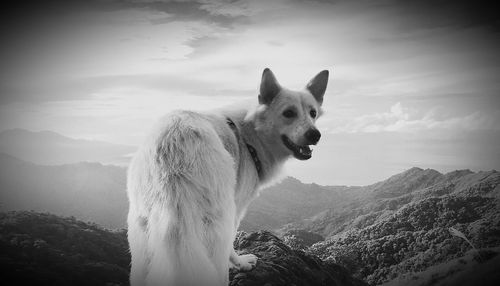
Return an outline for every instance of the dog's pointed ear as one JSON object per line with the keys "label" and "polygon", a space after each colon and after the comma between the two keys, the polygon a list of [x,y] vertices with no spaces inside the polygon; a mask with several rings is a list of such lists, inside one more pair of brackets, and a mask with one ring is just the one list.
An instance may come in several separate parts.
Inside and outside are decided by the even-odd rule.
{"label": "dog's pointed ear", "polygon": [[323,101],[323,97],[326,90],[329,76],[329,72],[328,70],[324,70],[319,73],[307,84],[306,89],[309,90],[319,104],[321,105]]}
{"label": "dog's pointed ear", "polygon": [[269,68],[265,68],[262,75],[262,78],[260,86],[260,93],[258,97],[260,105],[261,104],[270,104],[275,97],[280,91],[281,87],[273,73]]}

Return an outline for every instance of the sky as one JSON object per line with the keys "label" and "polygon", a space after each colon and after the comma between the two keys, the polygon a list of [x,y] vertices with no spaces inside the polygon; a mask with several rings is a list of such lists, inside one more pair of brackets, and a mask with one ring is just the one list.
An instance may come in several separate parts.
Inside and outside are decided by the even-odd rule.
{"label": "sky", "polygon": [[21,2],[4,10],[0,22],[1,45],[0,50],[0,131],[14,128],[55,131],[66,136],[138,146],[154,122],[164,114],[175,109],[205,110],[257,99],[261,73],[266,66],[272,70],[281,84],[289,89],[300,89],[323,68],[330,70],[330,79],[323,106],[325,113],[316,123],[323,135],[310,160],[288,162],[286,173],[303,181],[327,185],[364,185],[376,182],[414,166],[448,172],[457,169],[485,170],[500,169],[500,22],[494,8],[483,3],[452,1],[340,0],[336,1],[304,0],[254,1],[199,0],[165,1],[146,0],[58,1]]}

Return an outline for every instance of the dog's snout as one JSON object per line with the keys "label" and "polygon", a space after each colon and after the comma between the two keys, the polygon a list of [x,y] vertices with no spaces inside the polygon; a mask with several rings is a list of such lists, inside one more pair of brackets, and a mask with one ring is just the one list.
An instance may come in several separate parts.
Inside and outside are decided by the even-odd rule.
{"label": "dog's snout", "polygon": [[316,144],[319,140],[321,136],[321,133],[316,129],[309,129],[305,134],[305,138],[308,140],[310,144]]}

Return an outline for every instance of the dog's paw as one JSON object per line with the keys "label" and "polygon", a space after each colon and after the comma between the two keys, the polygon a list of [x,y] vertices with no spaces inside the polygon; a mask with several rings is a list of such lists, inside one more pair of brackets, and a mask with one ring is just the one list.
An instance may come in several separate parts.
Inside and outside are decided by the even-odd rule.
{"label": "dog's paw", "polygon": [[234,264],[235,268],[236,268],[242,271],[247,271],[251,270],[255,267],[257,263],[258,257],[252,254],[246,254],[244,255],[239,255],[238,258],[238,262],[235,266]]}

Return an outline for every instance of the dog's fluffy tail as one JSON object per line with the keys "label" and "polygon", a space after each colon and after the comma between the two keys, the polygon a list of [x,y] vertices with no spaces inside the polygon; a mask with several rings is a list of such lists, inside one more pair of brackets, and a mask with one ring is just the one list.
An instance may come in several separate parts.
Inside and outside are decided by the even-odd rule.
{"label": "dog's fluffy tail", "polygon": [[[160,136],[153,139],[149,147],[141,151],[133,161],[148,162],[142,166],[136,162],[129,172],[129,181],[140,181],[136,186],[129,182],[129,188],[143,187],[132,192],[136,195],[129,195],[131,202],[131,208],[129,216],[129,238],[132,255],[132,283],[144,279],[144,285],[228,285],[229,258],[234,232],[235,203],[234,198],[235,174],[234,161],[224,147],[219,137],[211,125],[199,115],[191,113],[181,113],[167,119],[159,132]],[[139,220],[146,211],[147,226],[141,228],[141,223],[135,223],[137,229],[133,230],[135,219]],[[143,178],[133,178],[133,173],[143,174]],[[145,232],[144,237],[136,234],[141,231]],[[142,202],[142,207],[138,204],[131,201]],[[142,171],[133,169],[142,167]]]}

